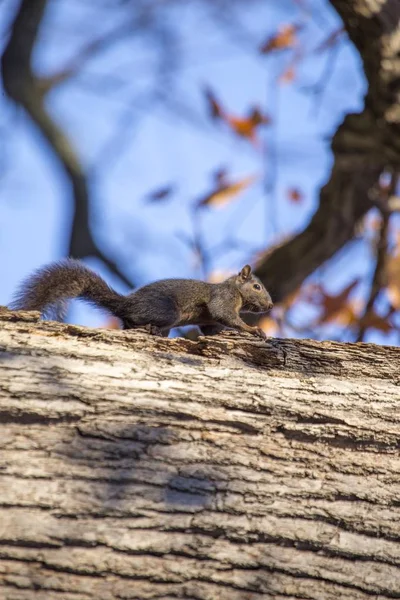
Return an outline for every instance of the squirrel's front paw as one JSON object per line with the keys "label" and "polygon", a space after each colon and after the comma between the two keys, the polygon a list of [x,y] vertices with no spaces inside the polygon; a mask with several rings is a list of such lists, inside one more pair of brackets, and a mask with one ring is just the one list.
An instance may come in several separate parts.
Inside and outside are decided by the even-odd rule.
{"label": "squirrel's front paw", "polygon": [[255,331],[255,335],[256,335],[265,341],[269,338],[268,337],[264,331],[260,328],[256,328]]}

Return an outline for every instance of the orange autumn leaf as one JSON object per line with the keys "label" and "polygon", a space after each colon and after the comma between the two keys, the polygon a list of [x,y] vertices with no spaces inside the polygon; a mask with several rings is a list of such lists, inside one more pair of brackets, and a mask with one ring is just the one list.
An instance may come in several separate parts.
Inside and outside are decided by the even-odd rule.
{"label": "orange autumn leaf", "polygon": [[257,178],[254,174],[243,178],[233,183],[224,182],[216,187],[212,192],[199,201],[198,205],[199,207],[206,206],[222,206],[228,203],[254,183]]}
{"label": "orange autumn leaf", "polygon": [[363,306],[363,301],[356,299],[358,300],[350,300],[335,314],[331,320],[339,325],[347,327],[351,327],[359,322],[359,317],[361,310]]}
{"label": "orange autumn leaf", "polygon": [[242,118],[230,116],[228,116],[227,121],[233,131],[239,136],[250,139],[250,140],[254,141],[255,135],[255,127],[253,123],[250,119],[246,118]]}
{"label": "orange autumn leaf", "polygon": [[359,283],[359,279],[357,278],[348,285],[337,295],[331,295],[322,290],[321,289],[322,299],[321,305],[322,313],[318,321],[320,324],[325,322],[332,321],[334,317],[336,317],[338,312],[342,310],[344,306],[348,303],[349,297],[351,293]]}
{"label": "orange autumn leaf", "polygon": [[231,115],[226,115],[226,121],[235,134],[243,138],[247,139],[256,144],[258,142],[257,137],[257,130],[260,125],[265,125],[270,123],[270,118],[268,115],[264,114],[256,107],[250,111],[248,116],[243,118]]}
{"label": "orange autumn leaf", "polygon": [[243,117],[231,114],[228,113],[217,99],[214,93],[209,88],[205,88],[205,93],[208,104],[210,116],[214,120],[220,120],[227,124],[232,131],[238,136],[249,140],[255,144],[258,144],[257,135],[257,128],[263,125],[268,125],[271,121],[270,117],[262,111],[259,107],[253,106],[250,110],[247,116]]}
{"label": "orange autumn leaf", "polygon": [[303,195],[299,190],[298,188],[290,188],[287,192],[288,198],[291,202],[296,203],[300,203],[303,199]]}
{"label": "orange autumn leaf", "polygon": [[350,327],[358,325],[361,323],[366,329],[369,328],[376,329],[384,333],[389,333],[392,328],[392,324],[390,323],[389,318],[391,313],[383,317],[376,313],[374,309],[365,316],[361,318],[359,317],[363,307],[363,301],[359,300],[351,300],[346,303],[339,312],[335,314],[332,320],[333,321],[340,325]]}
{"label": "orange autumn leaf", "polygon": [[295,24],[290,24],[282,26],[277,33],[269,37],[260,48],[260,52],[263,54],[266,54],[272,51],[276,51],[283,50],[294,47],[297,43],[297,35],[296,35],[300,28],[300,26]]}

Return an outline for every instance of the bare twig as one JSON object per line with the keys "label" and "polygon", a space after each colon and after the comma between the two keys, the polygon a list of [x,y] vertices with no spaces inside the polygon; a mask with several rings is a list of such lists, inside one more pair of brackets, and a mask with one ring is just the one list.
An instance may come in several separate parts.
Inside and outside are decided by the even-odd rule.
{"label": "bare twig", "polygon": [[96,39],[92,41],[85,47],[81,49],[77,56],[73,57],[62,69],[50,76],[38,79],[38,84],[43,93],[46,93],[56,86],[61,84],[78,74],[78,73],[90,59],[101,51],[106,50],[111,44],[127,35],[131,35],[135,28],[135,24],[132,20],[124,23]]}
{"label": "bare twig", "polygon": [[201,269],[202,277],[207,278],[210,268],[210,264],[209,253],[205,250],[203,241],[202,237],[200,217],[201,212],[202,208],[197,205],[195,205],[192,209],[191,215],[192,219],[193,239],[193,249],[195,254],[199,261]]}
{"label": "bare twig", "polygon": [[317,82],[307,88],[307,90],[314,94],[315,98],[312,108],[313,113],[315,116],[322,106],[322,97],[334,72],[337,60],[342,47],[338,42],[331,47],[322,72]]}

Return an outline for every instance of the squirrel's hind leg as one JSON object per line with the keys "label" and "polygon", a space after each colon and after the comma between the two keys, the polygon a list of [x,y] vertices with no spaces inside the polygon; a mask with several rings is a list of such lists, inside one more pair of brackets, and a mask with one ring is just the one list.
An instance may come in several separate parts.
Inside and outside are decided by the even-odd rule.
{"label": "squirrel's hind leg", "polygon": [[123,324],[123,329],[145,328],[153,335],[157,335],[167,337],[170,330],[179,319],[179,314],[176,306],[172,299],[166,297],[142,298],[134,297],[132,304],[125,307],[124,314],[121,319]]}

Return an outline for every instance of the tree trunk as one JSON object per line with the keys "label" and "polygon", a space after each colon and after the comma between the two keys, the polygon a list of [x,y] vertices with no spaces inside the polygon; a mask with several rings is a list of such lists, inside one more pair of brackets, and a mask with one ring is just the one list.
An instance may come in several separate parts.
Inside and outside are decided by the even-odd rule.
{"label": "tree trunk", "polygon": [[148,599],[249,600],[265,598],[332,600],[343,599],[400,598],[400,465],[399,450],[400,350],[370,345],[284,340],[265,342],[231,332],[197,341],[155,338],[144,333],[98,330],[38,321],[36,313],[11,313],[1,311],[0,402],[1,433],[0,522],[0,598],[7,600],[81,600]]}

